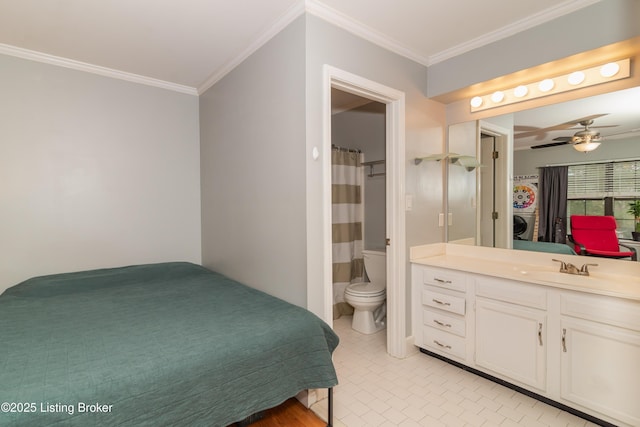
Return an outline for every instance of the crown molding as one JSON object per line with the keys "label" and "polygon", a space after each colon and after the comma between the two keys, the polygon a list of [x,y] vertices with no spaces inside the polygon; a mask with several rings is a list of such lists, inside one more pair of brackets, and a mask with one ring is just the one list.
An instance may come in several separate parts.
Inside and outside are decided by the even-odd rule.
{"label": "crown molding", "polygon": [[48,64],[90,73],[131,82],[152,86],[191,95],[198,95],[195,88],[148,77],[95,65],[26,49],[4,44],[0,44],[0,54],[12,56]]}
{"label": "crown molding", "polygon": [[602,0],[567,0],[543,11],[520,20],[499,29],[486,34],[428,57],[428,65],[432,65],[465,53],[477,48],[487,45],[514,35],[518,33],[532,28],[591,5],[599,2]]}
{"label": "crown molding", "polygon": [[305,12],[304,1],[298,1],[292,6],[272,25],[237,56],[225,64],[208,77],[197,89],[198,95],[202,94],[250,56]]}
{"label": "crown molding", "polygon": [[425,66],[429,66],[513,35],[603,0],[567,0],[554,7],[472,40],[441,52],[427,58],[380,32],[346,15],[315,0],[301,0],[294,3],[292,7],[243,51],[212,74],[197,88],[95,65],[0,43],[0,54],[7,55],[123,80],[196,96],[202,94],[276,35],[297,18],[306,12],[320,18],[372,43]]}
{"label": "crown molding", "polygon": [[347,31],[390,51],[426,66],[428,65],[428,58],[418,54],[418,53],[384,34],[338,11],[315,0],[305,0],[305,9],[307,13],[314,15]]}
{"label": "crown molding", "polygon": [[601,1],[603,0],[567,0],[546,10],[513,23],[502,28],[433,55],[426,57],[407,47],[383,34],[348,16],[315,0],[305,0],[305,11],[331,23],[384,48],[426,66],[432,65],[508,37]]}

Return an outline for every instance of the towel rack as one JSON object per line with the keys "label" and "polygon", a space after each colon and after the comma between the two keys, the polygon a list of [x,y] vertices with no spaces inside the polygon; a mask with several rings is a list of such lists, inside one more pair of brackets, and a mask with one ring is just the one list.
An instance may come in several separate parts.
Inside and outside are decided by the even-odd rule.
{"label": "towel rack", "polygon": [[383,172],[374,173],[374,166],[377,165],[383,165],[385,164],[385,160],[375,160],[377,161],[372,161],[362,162],[361,164],[364,166],[369,166],[369,170],[368,177],[382,176],[386,175],[385,174],[384,170]]}

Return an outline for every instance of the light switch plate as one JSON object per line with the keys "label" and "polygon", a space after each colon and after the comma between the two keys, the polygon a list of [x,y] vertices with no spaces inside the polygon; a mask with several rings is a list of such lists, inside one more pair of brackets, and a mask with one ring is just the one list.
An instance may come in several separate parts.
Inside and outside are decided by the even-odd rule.
{"label": "light switch plate", "polygon": [[405,207],[406,211],[411,211],[413,207],[413,201],[414,199],[413,194],[406,194],[405,197]]}

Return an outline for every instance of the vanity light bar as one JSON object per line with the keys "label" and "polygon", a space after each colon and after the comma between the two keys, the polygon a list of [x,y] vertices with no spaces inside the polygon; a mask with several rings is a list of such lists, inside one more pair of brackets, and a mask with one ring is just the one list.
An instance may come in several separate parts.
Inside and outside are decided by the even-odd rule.
{"label": "vanity light bar", "polygon": [[471,112],[475,112],[551,95],[622,79],[630,77],[630,58],[615,61],[562,75],[507,89],[480,96],[475,96],[470,100]]}

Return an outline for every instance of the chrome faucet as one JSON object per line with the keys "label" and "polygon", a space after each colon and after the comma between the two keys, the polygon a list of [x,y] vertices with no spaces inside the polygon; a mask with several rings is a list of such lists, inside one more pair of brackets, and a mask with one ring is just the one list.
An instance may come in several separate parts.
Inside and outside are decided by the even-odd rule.
{"label": "chrome faucet", "polygon": [[592,264],[588,263],[579,268],[574,265],[570,263],[567,263],[561,260],[556,259],[552,259],[552,261],[559,262],[561,263],[559,272],[569,274],[589,276],[588,266],[596,266],[599,264]]}

